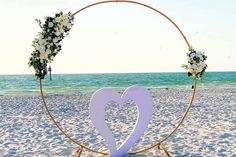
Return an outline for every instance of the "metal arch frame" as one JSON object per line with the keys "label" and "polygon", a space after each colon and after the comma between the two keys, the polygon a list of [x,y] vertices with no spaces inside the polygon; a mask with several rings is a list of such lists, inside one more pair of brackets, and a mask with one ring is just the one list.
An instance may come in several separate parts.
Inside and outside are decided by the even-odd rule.
{"label": "metal arch frame", "polygon": [[[162,143],[164,142],[175,133],[178,128],[179,128],[186,118],[189,112],[194,100],[196,93],[197,85],[197,81],[195,78],[194,83],[194,87],[192,95],[188,106],[182,117],[173,130],[165,137],[159,142],[156,143],[146,148],[138,150],[139,151],[127,152],[130,154],[136,154],[140,153],[145,152],[156,147],[160,149],[163,149],[164,151],[167,156],[171,156],[170,155],[167,150],[163,147]],[[154,11],[158,13],[168,20],[168,21],[172,23],[179,32],[185,41],[189,49],[191,47],[187,39],[181,30],[173,20],[163,13],[155,8],[150,6],[143,3],[138,2],[130,0],[104,0],[106,1],[102,1],[94,3],[93,3],[84,7],[73,14],[71,15],[76,15],[81,12],[91,7],[102,4],[107,3],[116,3],[120,2],[123,3],[129,3],[139,5],[145,7]],[[50,118],[59,130],[71,141],[76,144],[80,147],[78,151],[78,156],[80,156],[83,150],[86,150],[95,153],[103,155],[108,155],[109,153],[107,152],[103,152],[95,150],[84,145],[77,141],[67,134],[67,133],[59,124],[55,119],[49,110],[48,106],[45,99],[43,92],[43,83],[41,78],[40,81],[40,94],[42,98],[45,109]]]}

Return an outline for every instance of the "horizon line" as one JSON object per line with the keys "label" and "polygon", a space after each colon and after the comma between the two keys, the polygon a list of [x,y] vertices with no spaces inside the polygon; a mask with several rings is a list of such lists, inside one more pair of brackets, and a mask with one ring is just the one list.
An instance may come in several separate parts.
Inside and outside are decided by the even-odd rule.
{"label": "horizon line", "polygon": [[[77,72],[73,73],[52,73],[54,75],[66,74],[70,75],[71,74],[71,75],[75,74],[73,75],[84,74],[145,74],[160,73],[187,73],[187,71],[168,71],[164,72],[89,72],[75,73]],[[5,73],[1,74],[0,72],[0,75],[35,75],[32,73],[21,73],[9,74]],[[224,71],[206,71],[206,73],[210,73],[223,72],[236,72],[236,69],[235,71],[233,70],[226,70]]]}

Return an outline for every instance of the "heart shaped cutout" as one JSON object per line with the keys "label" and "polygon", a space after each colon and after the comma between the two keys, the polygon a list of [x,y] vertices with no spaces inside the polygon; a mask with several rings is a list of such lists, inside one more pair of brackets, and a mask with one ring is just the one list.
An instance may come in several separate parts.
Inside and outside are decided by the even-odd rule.
{"label": "heart shaped cutout", "polygon": [[[119,104],[113,101],[110,101],[107,105],[106,103],[105,116],[105,120],[107,125],[111,131],[115,139],[117,147],[119,147],[127,138],[131,132],[134,128],[135,124],[137,120],[138,111],[137,106],[134,101],[130,100],[128,101],[122,103],[124,104]],[[124,92],[123,91],[117,90],[120,95]],[[107,146],[104,147],[108,148]]]}
{"label": "heart shaped cutout", "polygon": [[[143,134],[149,123],[151,119],[153,111],[153,107],[152,98],[150,94],[147,89],[137,86],[133,86],[126,89],[122,95],[118,94],[114,89],[110,88],[104,88],[100,89],[93,94],[90,102],[89,107],[90,117],[93,124],[98,131],[104,139],[108,146],[110,153],[110,157],[120,157],[127,153],[132,146],[138,141]],[[115,139],[112,133],[108,127],[105,121],[105,112],[106,104],[111,101],[115,101],[117,103],[121,105],[128,100],[134,101],[137,106],[138,112],[137,119],[134,128],[126,139],[119,148],[117,148]]]}

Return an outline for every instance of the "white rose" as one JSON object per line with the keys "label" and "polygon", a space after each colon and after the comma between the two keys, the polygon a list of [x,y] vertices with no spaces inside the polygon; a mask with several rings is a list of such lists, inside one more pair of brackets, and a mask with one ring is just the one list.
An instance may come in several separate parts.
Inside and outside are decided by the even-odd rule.
{"label": "white rose", "polygon": [[59,28],[58,30],[58,27],[55,27],[54,30],[54,32],[58,32]]}
{"label": "white rose", "polygon": [[205,62],[203,62],[202,61],[201,66],[205,68],[207,66]]}
{"label": "white rose", "polygon": [[45,53],[45,48],[42,48],[38,50],[40,53],[40,54]]}
{"label": "white rose", "polygon": [[67,15],[66,14],[62,14],[60,17],[62,21],[65,21],[67,19]]}
{"label": "white rose", "polygon": [[34,48],[38,50],[40,46],[38,43],[33,43]]}
{"label": "white rose", "polygon": [[50,48],[49,50],[48,48],[46,51],[47,54],[50,54],[51,52]]}
{"label": "white rose", "polygon": [[59,25],[58,29],[60,33],[64,33],[63,25]]}
{"label": "white rose", "polygon": [[72,27],[72,24],[70,23],[68,23],[66,27],[69,29],[73,28]]}
{"label": "white rose", "polygon": [[62,23],[63,26],[67,26],[68,22],[69,24],[69,18],[68,20],[67,18],[63,20]]}
{"label": "white rose", "polygon": [[47,59],[48,57],[48,53],[46,52],[42,53],[40,53],[40,59],[42,60],[43,59]]}
{"label": "white rose", "polygon": [[191,69],[190,67],[189,71],[190,73],[194,73],[194,69]]}
{"label": "white rose", "polygon": [[40,50],[40,54],[42,54],[46,53],[45,50]]}
{"label": "white rose", "polygon": [[196,70],[198,73],[202,72],[203,68],[200,66],[199,67],[198,66]]}
{"label": "white rose", "polygon": [[62,34],[58,31],[56,31],[55,34],[56,36],[60,36]]}
{"label": "white rose", "polygon": [[38,34],[38,40],[44,39],[42,38],[45,37],[41,34]]}
{"label": "white rose", "polygon": [[188,61],[188,63],[192,62],[192,59],[189,57],[187,61]]}
{"label": "white rose", "polygon": [[200,52],[197,54],[197,58],[198,56],[202,62],[203,59],[202,54]]}
{"label": "white rose", "polygon": [[49,28],[51,28],[55,25],[51,22],[49,22],[48,25]]}
{"label": "white rose", "polygon": [[44,39],[39,39],[38,43],[40,44],[38,45],[45,45],[46,44],[46,40]]}
{"label": "white rose", "polygon": [[190,57],[193,59],[196,55],[196,53],[191,53]]}
{"label": "white rose", "polygon": [[194,64],[192,64],[191,66],[191,70],[192,69],[196,70],[197,68],[198,67]]}
{"label": "white rose", "polygon": [[201,62],[200,65],[202,68],[203,69],[207,67],[205,66],[207,66],[205,62]]}
{"label": "white rose", "polygon": [[41,53],[44,53],[45,51],[45,46],[43,45],[36,44],[35,46],[35,50],[37,50]]}
{"label": "white rose", "polygon": [[55,20],[56,22],[60,22],[61,21],[60,17],[56,17]]}
{"label": "white rose", "polygon": [[194,73],[191,74],[193,75],[191,76],[196,77],[196,74]]}
{"label": "white rose", "polygon": [[54,38],[53,41],[53,43],[57,43],[58,42],[58,38]]}
{"label": "white rose", "polygon": [[188,63],[188,69],[191,69],[192,68],[190,63],[189,65]]}

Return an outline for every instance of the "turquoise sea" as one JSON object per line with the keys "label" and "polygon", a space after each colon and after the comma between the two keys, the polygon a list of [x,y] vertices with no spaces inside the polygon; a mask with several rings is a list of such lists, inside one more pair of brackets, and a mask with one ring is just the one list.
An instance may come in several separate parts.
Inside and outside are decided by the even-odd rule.
{"label": "turquoise sea", "polygon": [[[186,73],[124,73],[118,74],[52,74],[52,81],[49,80],[49,75],[45,78],[43,82],[44,86],[44,90],[50,92],[60,92],[64,93],[76,91],[86,91],[98,89],[102,87],[107,87],[124,88],[129,86],[136,85],[147,87],[163,88],[182,87],[191,87],[192,83],[193,83],[192,79],[188,77]],[[0,75],[0,95],[9,94],[24,94],[38,92],[39,90],[39,81],[32,75]],[[203,76],[202,80],[198,81],[198,86],[236,86],[236,72],[208,72]]]}

